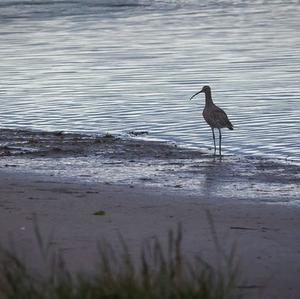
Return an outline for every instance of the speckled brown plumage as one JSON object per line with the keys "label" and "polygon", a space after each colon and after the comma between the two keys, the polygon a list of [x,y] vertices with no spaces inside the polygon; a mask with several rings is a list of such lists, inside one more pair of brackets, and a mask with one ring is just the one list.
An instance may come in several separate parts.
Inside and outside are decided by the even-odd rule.
{"label": "speckled brown plumage", "polygon": [[223,110],[212,103],[210,106],[208,106],[206,105],[202,113],[204,118],[210,127],[215,128],[225,128],[225,127],[231,130],[233,130],[233,126],[229,120],[226,114]]}

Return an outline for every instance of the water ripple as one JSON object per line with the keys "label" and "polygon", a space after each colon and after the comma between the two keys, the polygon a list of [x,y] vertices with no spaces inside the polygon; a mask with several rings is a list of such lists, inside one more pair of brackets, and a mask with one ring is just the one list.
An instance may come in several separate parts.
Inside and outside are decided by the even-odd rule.
{"label": "water ripple", "polygon": [[272,156],[300,161],[299,141],[300,133],[300,41],[298,16],[300,11],[297,1],[275,1],[271,3],[234,1],[141,1],[139,6],[137,1],[87,1],[87,6],[81,1],[63,1],[41,2],[37,5],[29,5],[28,1],[1,1],[0,52],[1,67],[0,78],[0,121],[2,127],[95,132],[103,131],[121,132],[140,129],[150,131],[149,137],[173,140],[188,146],[211,148],[211,132],[200,115],[205,101],[200,97],[190,102],[189,97],[206,83],[212,86],[215,100],[228,114],[236,128],[234,132],[224,131],[224,149],[228,152]]}

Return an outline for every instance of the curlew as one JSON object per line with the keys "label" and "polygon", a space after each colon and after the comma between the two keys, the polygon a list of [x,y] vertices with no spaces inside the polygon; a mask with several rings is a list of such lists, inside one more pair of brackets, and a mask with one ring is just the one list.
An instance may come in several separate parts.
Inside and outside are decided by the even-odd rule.
{"label": "curlew", "polygon": [[216,155],[216,146],[214,129],[217,128],[219,131],[219,155],[221,158],[221,141],[222,139],[221,128],[227,128],[231,130],[233,130],[233,126],[229,120],[225,112],[220,108],[216,106],[213,102],[211,94],[211,88],[208,86],[204,86],[201,90],[193,95],[190,99],[191,100],[197,95],[200,93],[204,92],[205,94],[205,106],[202,114],[205,120],[212,130],[214,145],[214,155]]}

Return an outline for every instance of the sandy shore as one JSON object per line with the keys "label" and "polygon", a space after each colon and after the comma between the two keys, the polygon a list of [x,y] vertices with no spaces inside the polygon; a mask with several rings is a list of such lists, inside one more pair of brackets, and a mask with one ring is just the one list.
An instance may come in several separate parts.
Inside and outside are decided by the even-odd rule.
{"label": "sandy shore", "polygon": [[[209,210],[214,220],[218,236],[225,251],[229,252],[236,243],[238,256],[241,262],[241,271],[245,279],[244,292],[250,298],[300,298],[300,287],[299,283],[300,271],[300,208],[295,206],[242,202],[230,200],[207,200],[203,197],[182,192],[173,192],[160,188],[122,186],[103,184],[89,184],[77,182],[63,181],[57,178],[30,174],[24,175],[1,171],[0,176],[0,236],[2,245],[7,246],[12,235],[16,249],[24,254],[28,262],[34,265],[38,263],[36,245],[33,228],[33,212],[37,215],[41,232],[46,241],[51,236],[51,242],[55,247],[60,248],[72,269],[90,270],[95,266],[96,242],[104,238],[117,245],[118,233],[121,233],[130,246],[130,250],[135,254],[143,241],[156,236],[166,241],[168,230],[177,226],[178,222],[182,223],[184,236],[183,245],[184,253],[189,256],[201,255],[208,259],[215,258],[215,247],[211,233],[211,227],[207,220],[207,210]],[[99,210],[106,211],[104,216],[92,215]]]}

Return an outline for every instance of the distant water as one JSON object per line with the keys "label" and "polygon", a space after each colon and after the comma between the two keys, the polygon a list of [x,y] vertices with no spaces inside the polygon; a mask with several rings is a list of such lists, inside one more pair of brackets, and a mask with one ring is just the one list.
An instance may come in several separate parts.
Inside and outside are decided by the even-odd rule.
{"label": "distant water", "polygon": [[179,1],[139,0],[47,0],[17,0],[1,0],[0,6],[0,128],[27,128],[43,130],[62,130],[76,132],[102,132],[123,133],[134,130],[144,130],[149,132],[148,137],[175,141],[183,145],[209,149],[212,144],[211,133],[201,116],[204,100],[202,95],[190,102],[188,98],[205,84],[212,85],[214,101],[226,111],[235,127],[235,131],[224,131],[224,152],[268,156],[300,162],[300,1],[185,0]]}

